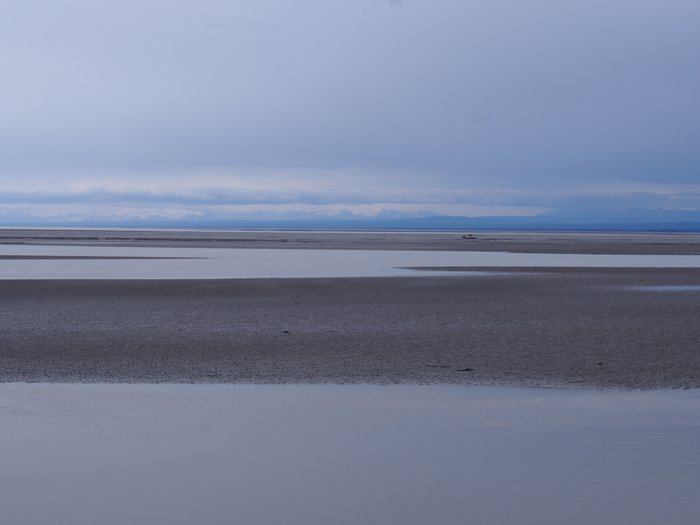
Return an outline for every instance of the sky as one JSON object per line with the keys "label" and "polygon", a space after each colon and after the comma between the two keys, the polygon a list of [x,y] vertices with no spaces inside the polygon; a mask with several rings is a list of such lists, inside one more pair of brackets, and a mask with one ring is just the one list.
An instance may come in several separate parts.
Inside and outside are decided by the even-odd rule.
{"label": "sky", "polygon": [[0,4],[0,223],[55,221],[84,223],[109,220],[361,217],[458,216],[530,216],[547,213],[594,218],[629,210],[700,212],[700,2],[693,0],[179,0],[25,0]]}

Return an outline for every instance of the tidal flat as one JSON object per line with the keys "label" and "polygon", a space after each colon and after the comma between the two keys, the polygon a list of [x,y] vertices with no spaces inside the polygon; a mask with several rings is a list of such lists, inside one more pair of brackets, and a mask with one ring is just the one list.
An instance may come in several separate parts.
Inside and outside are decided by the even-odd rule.
{"label": "tidal flat", "polygon": [[[700,237],[696,234],[562,233],[480,232],[476,239],[463,239],[454,232],[356,232],[5,230],[0,234],[0,381],[103,382],[341,383],[490,384],[540,386],[636,388],[698,388],[700,384],[700,322]],[[516,251],[480,251],[485,247],[506,245]],[[286,248],[259,248],[258,241]],[[556,247],[560,253],[533,253]]]}
{"label": "tidal flat", "polygon": [[[0,238],[0,506],[7,524],[174,523],[436,523],[581,523],[694,524],[699,511],[696,494],[700,478],[700,322],[700,251],[694,234],[493,234],[479,246],[452,233],[216,232],[111,232],[27,233]],[[274,239],[263,249],[251,236]]]}

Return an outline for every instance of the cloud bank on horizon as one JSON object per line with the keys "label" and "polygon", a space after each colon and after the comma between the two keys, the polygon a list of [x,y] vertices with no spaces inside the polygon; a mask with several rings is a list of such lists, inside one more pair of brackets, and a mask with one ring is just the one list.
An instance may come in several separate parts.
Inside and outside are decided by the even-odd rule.
{"label": "cloud bank on horizon", "polygon": [[700,3],[695,0],[590,0],[582,3],[553,0],[180,0],[101,0],[29,0],[4,4],[0,21],[0,223],[53,221],[268,218],[460,215],[467,216],[529,216],[550,212],[589,217],[632,210],[700,212],[700,37]]}

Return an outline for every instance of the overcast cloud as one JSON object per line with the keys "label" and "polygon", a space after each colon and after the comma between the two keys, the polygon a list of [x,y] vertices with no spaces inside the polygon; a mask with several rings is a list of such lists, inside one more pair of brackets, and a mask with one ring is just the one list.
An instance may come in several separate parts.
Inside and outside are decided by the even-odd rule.
{"label": "overcast cloud", "polygon": [[0,203],[3,215],[80,218],[210,215],[232,217],[248,214],[378,214],[531,215],[550,210],[700,209],[700,3],[696,0],[237,0],[45,0],[25,0],[0,6]]}

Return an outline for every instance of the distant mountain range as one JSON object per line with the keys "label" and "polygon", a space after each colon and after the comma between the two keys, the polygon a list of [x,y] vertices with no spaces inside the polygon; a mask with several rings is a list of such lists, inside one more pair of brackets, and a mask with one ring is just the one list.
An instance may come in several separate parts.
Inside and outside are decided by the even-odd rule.
{"label": "distant mountain range", "polygon": [[700,211],[690,210],[646,210],[592,212],[588,213],[552,212],[530,217],[514,216],[472,217],[446,216],[409,217],[395,218],[378,217],[370,218],[321,216],[317,218],[243,219],[192,218],[178,219],[168,219],[156,217],[144,219],[97,219],[89,221],[73,221],[17,219],[3,222],[0,227],[50,227],[161,228],[319,229],[357,230],[536,230],[585,231],[659,231],[700,232]]}

